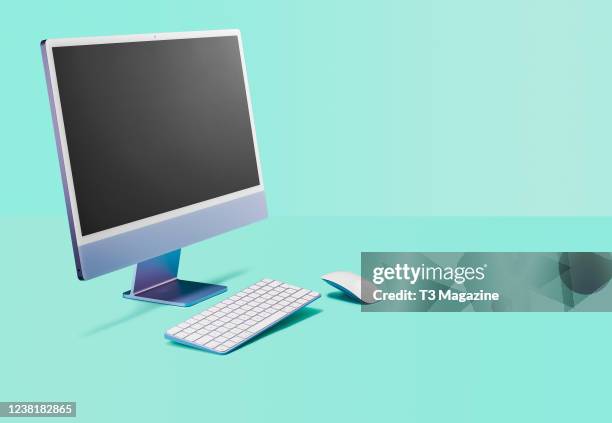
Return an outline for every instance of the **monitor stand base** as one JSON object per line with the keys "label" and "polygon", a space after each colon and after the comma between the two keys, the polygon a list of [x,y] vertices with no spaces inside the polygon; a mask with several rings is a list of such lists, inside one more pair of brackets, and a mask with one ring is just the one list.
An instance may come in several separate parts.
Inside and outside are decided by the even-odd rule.
{"label": "monitor stand base", "polygon": [[226,291],[228,287],[221,285],[194,282],[182,280],[177,278],[181,249],[160,256],[137,264],[132,290],[123,293],[124,298],[185,307],[190,306]]}

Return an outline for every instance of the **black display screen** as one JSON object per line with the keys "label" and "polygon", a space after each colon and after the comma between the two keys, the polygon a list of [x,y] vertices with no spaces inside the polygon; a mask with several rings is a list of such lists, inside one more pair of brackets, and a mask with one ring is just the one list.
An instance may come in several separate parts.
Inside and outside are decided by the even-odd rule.
{"label": "black display screen", "polygon": [[86,235],[248,188],[260,185],[238,40],[236,36],[60,47],[52,48],[82,235]]}

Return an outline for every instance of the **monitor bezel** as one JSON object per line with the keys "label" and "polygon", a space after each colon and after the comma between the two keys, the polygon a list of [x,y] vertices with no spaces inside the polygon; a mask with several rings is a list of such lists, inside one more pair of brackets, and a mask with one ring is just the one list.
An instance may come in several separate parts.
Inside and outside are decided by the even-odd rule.
{"label": "monitor bezel", "polygon": [[[46,39],[42,43],[50,93],[52,98],[52,108],[56,139],[62,172],[64,188],[73,238],[78,247],[92,243],[166,221],[178,218],[202,210],[213,207],[264,191],[259,152],[254,122],[251,99],[243,50],[241,32],[237,28],[227,30],[218,30],[146,34]],[[165,40],[172,40],[200,38],[223,37],[236,36],[238,42],[253,142],[254,146],[259,181],[258,185],[218,197],[124,224],[86,235],[82,234],[69,154],[52,49],[57,47],[138,42],[153,42]]]}

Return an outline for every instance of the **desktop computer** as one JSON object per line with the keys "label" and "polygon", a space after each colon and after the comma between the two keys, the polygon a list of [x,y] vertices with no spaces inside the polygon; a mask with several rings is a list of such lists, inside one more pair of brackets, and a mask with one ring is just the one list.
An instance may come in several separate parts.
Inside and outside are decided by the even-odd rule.
{"label": "desktop computer", "polygon": [[181,306],[189,306],[226,290],[225,286],[181,280],[177,277],[181,248],[213,236],[266,218],[267,210],[240,33],[236,30],[44,40],[41,44],[77,274],[80,279],[85,280],[134,264],[136,269],[131,290],[123,294],[127,298]]}

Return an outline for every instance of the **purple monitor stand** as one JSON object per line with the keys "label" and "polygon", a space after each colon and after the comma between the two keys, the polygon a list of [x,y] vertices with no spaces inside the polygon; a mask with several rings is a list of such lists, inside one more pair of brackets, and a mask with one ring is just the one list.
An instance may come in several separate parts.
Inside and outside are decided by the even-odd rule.
{"label": "purple monitor stand", "polygon": [[187,307],[226,291],[228,287],[221,285],[195,282],[182,280],[177,278],[181,250],[179,249],[171,252],[137,264],[132,290],[123,293],[124,298],[146,301],[179,306]]}

